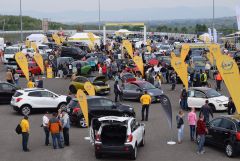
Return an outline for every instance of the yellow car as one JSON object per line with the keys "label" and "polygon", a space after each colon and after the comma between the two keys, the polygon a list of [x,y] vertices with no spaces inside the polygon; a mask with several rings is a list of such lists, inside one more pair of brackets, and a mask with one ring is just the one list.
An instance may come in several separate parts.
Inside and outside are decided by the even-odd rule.
{"label": "yellow car", "polygon": [[95,91],[96,94],[102,95],[106,95],[110,93],[110,86],[105,82],[107,81],[105,77],[106,76],[77,76],[76,79],[71,82],[69,86],[69,90],[70,92],[75,94],[79,88],[80,89],[84,91],[85,91],[84,86],[85,83],[87,82],[91,82],[93,84]]}

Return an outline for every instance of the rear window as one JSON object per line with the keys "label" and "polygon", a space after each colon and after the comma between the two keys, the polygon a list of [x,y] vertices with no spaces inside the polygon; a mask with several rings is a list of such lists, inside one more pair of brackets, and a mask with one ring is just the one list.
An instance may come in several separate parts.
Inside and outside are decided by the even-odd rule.
{"label": "rear window", "polygon": [[39,92],[30,92],[28,95],[28,96],[33,97],[41,97],[41,93]]}
{"label": "rear window", "polygon": [[22,95],[24,95],[20,92],[14,92],[16,93],[12,96],[14,97],[18,97]]}

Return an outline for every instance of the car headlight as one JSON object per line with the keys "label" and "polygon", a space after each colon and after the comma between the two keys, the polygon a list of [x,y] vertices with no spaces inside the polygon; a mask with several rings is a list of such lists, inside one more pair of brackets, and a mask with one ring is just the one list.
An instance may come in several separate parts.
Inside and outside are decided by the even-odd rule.
{"label": "car headlight", "polygon": [[133,108],[132,107],[128,109],[132,110],[130,111],[133,111]]}
{"label": "car headlight", "polygon": [[222,101],[218,100],[215,101],[218,103],[222,103]]}

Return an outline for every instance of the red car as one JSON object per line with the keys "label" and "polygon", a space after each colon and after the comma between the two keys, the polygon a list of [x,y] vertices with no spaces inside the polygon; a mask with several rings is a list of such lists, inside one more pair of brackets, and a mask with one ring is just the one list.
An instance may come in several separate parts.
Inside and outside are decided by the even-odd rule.
{"label": "red car", "polygon": [[[41,70],[40,67],[36,64],[37,63],[32,61],[30,62],[29,63],[29,71],[30,75],[34,74],[35,75],[40,75],[41,74]],[[24,75],[21,69],[19,67],[16,71],[20,76],[24,76]]]}

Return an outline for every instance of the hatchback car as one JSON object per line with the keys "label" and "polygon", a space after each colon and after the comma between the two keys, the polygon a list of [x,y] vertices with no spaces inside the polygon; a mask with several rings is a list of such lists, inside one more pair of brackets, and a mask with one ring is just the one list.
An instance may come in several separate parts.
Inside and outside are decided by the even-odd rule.
{"label": "hatchback car", "polygon": [[212,109],[214,111],[225,111],[227,108],[227,106],[229,99],[228,97],[224,96],[216,91],[215,89],[203,87],[192,87],[194,88],[189,88],[188,93],[188,107],[200,108],[204,105],[206,100],[210,101],[209,102],[209,105]]}
{"label": "hatchback car", "polygon": [[11,102],[11,106],[12,106],[14,110],[22,114],[23,115],[28,115],[32,113],[32,111],[37,110],[41,110],[39,109],[46,110],[56,110],[60,108],[64,108],[66,105],[66,100],[67,96],[55,94],[55,93],[50,91],[46,89],[34,88],[29,88],[27,89],[21,90],[17,90],[15,94],[13,96]]}
{"label": "hatchback car", "polygon": [[206,144],[211,144],[211,145],[225,149],[225,154],[229,157],[233,157],[237,155],[240,151],[240,117],[239,115],[236,115],[232,116],[224,116],[218,117],[209,122],[208,126],[207,124],[208,132],[206,135]]}

